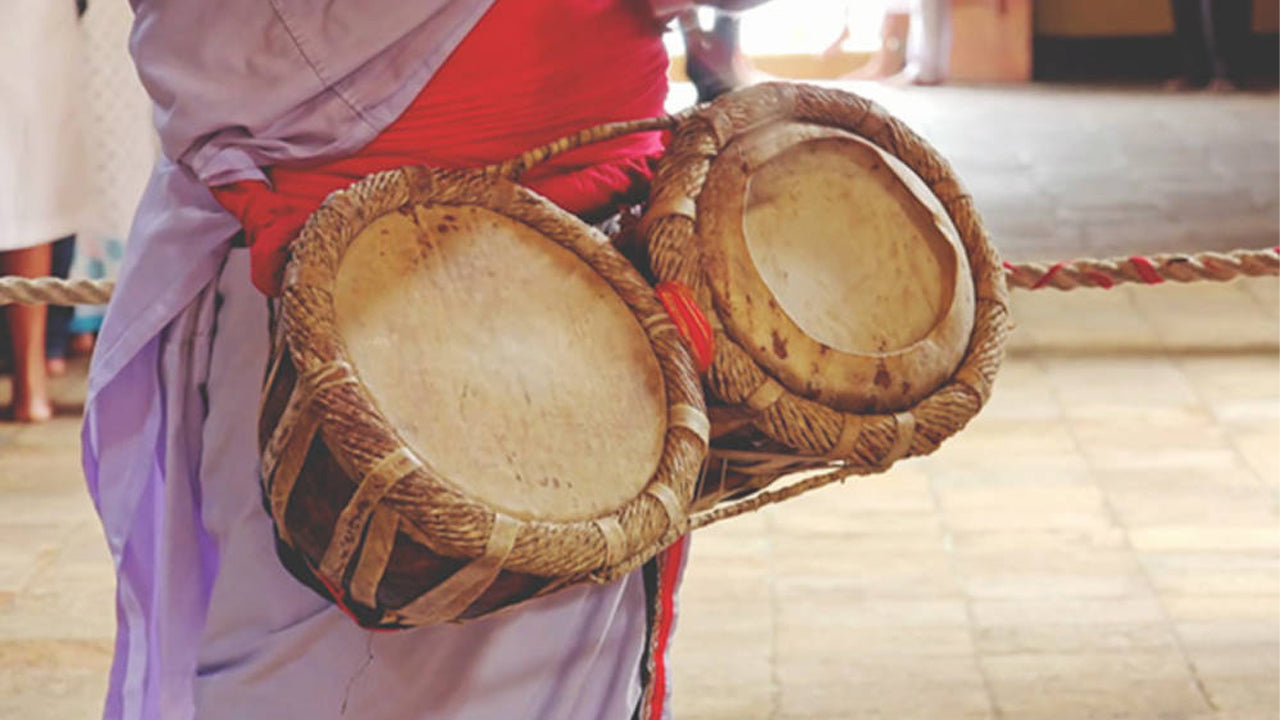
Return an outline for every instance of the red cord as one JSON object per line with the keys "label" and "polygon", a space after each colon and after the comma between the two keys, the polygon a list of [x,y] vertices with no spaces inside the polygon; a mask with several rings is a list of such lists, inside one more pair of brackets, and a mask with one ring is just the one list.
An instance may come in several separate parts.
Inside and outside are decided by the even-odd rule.
{"label": "red cord", "polygon": [[1083,274],[1093,281],[1100,288],[1108,290],[1114,288],[1114,283],[1109,277],[1102,273],[1097,271],[1088,271]]}
{"label": "red cord", "polygon": [[690,288],[676,281],[665,281],[658,284],[655,289],[657,295],[681,335],[689,347],[699,373],[704,373],[711,367],[714,351],[714,340],[710,325],[705,315],[698,306]]}
{"label": "red cord", "polygon": [[1051,266],[1048,270],[1031,288],[1032,290],[1041,289],[1049,283],[1052,277],[1064,267],[1065,263],[1063,262],[1059,262]]}
{"label": "red cord", "polygon": [[1136,255],[1129,258],[1130,263],[1134,266],[1143,282],[1153,285],[1162,283],[1165,281],[1158,273],[1151,262],[1145,257]]}

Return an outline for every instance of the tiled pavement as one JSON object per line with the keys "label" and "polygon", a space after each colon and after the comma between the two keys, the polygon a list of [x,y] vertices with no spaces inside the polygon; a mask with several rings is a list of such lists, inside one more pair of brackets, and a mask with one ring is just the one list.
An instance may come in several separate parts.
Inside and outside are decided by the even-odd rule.
{"label": "tiled pavement", "polygon": [[1018,294],[1015,305],[1019,329],[992,403],[974,423],[930,458],[902,463],[889,473],[813,494],[695,536],[676,655],[678,717],[713,719],[951,718],[1188,720],[1276,718],[1280,648],[1280,528],[1277,523],[1280,433],[1276,283],[1268,280],[1225,286],[1158,287],[1085,294]]}
{"label": "tiled pavement", "polygon": [[[903,462],[887,475],[850,482],[701,532],[695,539],[674,649],[677,719],[964,720],[1274,720],[1280,713],[1280,377],[1277,282],[1256,280],[1238,283],[1014,295],[1017,330],[991,405],[964,431],[930,458]],[[871,90],[938,144],[971,187],[999,245],[1014,259],[1052,259],[1171,250],[1272,246],[1277,243],[1277,96],[1169,96],[1149,91],[1043,88],[1005,89]],[[78,468],[77,420],[69,416],[37,428],[0,424],[0,719],[93,718],[99,709],[113,637],[112,575]],[[71,412],[84,393],[81,366],[57,388]]]}

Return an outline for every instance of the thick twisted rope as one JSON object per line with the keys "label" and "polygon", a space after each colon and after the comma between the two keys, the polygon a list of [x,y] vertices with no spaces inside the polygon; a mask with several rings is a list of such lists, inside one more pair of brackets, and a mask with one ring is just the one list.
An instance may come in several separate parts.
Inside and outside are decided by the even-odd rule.
{"label": "thick twisted rope", "polygon": [[[1280,276],[1280,247],[1260,250],[1236,250],[1225,253],[1169,254],[1102,259],[1084,259],[1047,264],[1035,262],[1004,263],[1006,280],[1011,289],[1034,290],[1049,288],[1068,290],[1087,288],[1108,289],[1126,283],[1158,284],[1168,281],[1187,283],[1205,281],[1226,282],[1241,278]],[[96,305],[108,303],[114,288],[114,281],[80,279],[72,280],[50,277],[33,278],[8,276],[0,278],[0,304]]]}
{"label": "thick twisted rope", "polygon": [[1229,281],[1241,277],[1274,276],[1280,273],[1280,247],[1262,250],[1237,250],[1226,253],[1206,252],[1192,255],[1182,254],[1168,254],[1099,260],[1085,259],[1048,265],[1037,263],[1005,264],[1007,281],[1011,288],[1036,290],[1051,287],[1061,290],[1071,290],[1083,287],[1108,289],[1126,283],[1159,284],[1167,280],[1184,283],[1200,281]]}
{"label": "thick twisted rope", "polygon": [[69,280],[52,277],[31,278],[16,276],[0,277],[0,305],[15,303],[30,304],[75,305],[81,304],[90,305],[104,304],[108,302],[114,289],[114,282],[83,279]]}

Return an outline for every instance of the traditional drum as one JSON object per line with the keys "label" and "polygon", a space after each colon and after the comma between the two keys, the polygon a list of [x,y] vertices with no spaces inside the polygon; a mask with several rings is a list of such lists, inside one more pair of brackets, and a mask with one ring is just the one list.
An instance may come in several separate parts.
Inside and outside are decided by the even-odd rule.
{"label": "traditional drum", "polygon": [[1007,296],[1001,262],[989,243],[970,199],[945,163],[922,139],[873,103],[848,93],[792,84],[765,84],[727,95],[682,120],[658,172],[650,203],[639,226],[655,277],[691,287],[709,314],[715,339],[714,360],[706,377],[712,423],[712,461],[698,495],[698,507],[761,488],[783,474],[827,467],[866,472],[882,470],[901,457],[929,453],[976,414],[989,395],[1008,329]]}
{"label": "traditional drum", "polygon": [[645,280],[613,249],[601,233],[495,172],[409,168],[372,176],[325,202],[292,248],[261,416],[263,486],[281,557],[297,577],[338,602],[365,627],[399,627],[473,618],[580,581],[608,581],[640,565],[688,529],[687,511],[704,457],[708,427],[698,376],[675,329]]}

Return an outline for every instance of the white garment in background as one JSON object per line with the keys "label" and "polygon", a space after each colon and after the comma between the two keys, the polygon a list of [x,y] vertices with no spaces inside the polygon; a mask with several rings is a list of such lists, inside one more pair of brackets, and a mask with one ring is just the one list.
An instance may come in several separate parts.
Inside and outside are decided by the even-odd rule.
{"label": "white garment in background", "polygon": [[43,244],[76,232],[82,194],[80,187],[81,140],[78,126],[77,85],[80,66],[75,3],[71,0],[3,0],[0,4],[0,98],[0,252]]}
{"label": "white garment in background", "polygon": [[884,0],[884,14],[907,14],[911,17],[906,47],[906,67],[903,73],[915,81],[925,83],[939,83],[945,81],[949,73],[949,63],[951,47],[950,0]]}
{"label": "white garment in background", "polygon": [[939,83],[945,81],[949,73],[951,42],[950,13],[950,0],[911,0],[911,23],[908,37],[906,58],[907,62],[906,72],[918,83]]}
{"label": "white garment in background", "polygon": [[[78,109],[84,141],[82,167],[84,192],[80,225],[77,229],[76,252],[70,272],[71,277],[116,281],[130,225],[159,154],[159,139],[153,124],[151,101],[140,81],[127,45],[133,22],[132,6],[121,0],[100,0],[90,3],[79,23],[81,69],[79,73]],[[105,311],[104,306],[83,305],[75,307],[74,333],[96,330]]]}

